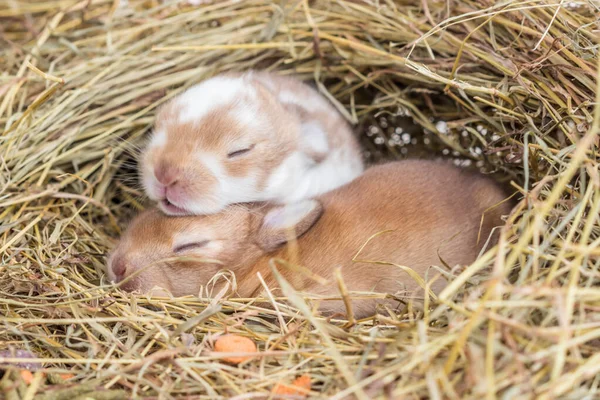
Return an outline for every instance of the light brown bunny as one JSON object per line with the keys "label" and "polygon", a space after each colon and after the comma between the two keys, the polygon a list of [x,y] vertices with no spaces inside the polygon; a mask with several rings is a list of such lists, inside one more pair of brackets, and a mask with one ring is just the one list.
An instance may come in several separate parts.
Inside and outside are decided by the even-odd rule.
{"label": "light brown bunny", "polygon": [[[259,296],[263,289],[257,277],[259,271],[269,286],[275,288],[276,282],[268,264],[272,258],[288,259],[290,230],[297,239],[297,261],[315,274],[329,280],[330,284],[322,285],[299,273],[280,268],[283,275],[296,289],[318,295],[337,295],[337,288],[332,276],[335,268],[342,267],[342,276],[349,290],[399,293],[414,297],[423,296],[423,292],[415,280],[399,266],[376,264],[364,261],[383,261],[409,267],[424,278],[430,266],[441,266],[440,258],[450,266],[469,264],[474,261],[493,228],[502,224],[501,216],[510,212],[505,193],[490,179],[440,162],[424,161],[403,161],[372,167],[361,176],[345,186],[317,198],[286,205],[251,204],[231,206],[221,213],[206,216],[184,217],[167,217],[155,208],[142,213],[131,224],[109,260],[108,273],[110,279],[118,282],[135,273],[140,273],[123,285],[125,289],[147,291],[156,286],[166,289],[176,296],[197,295],[202,287],[221,269],[229,269],[236,274],[239,297]],[[354,307],[356,315],[364,316],[374,311],[374,302],[355,300]],[[345,308],[340,300],[322,301],[321,308],[324,312],[339,312]],[[433,292],[439,292],[445,285],[444,279],[437,279],[432,286]],[[358,261],[351,261],[365,243]],[[187,261],[177,257],[196,258]],[[430,270],[429,277],[435,275],[435,270]]]}
{"label": "light brown bunny", "polygon": [[219,212],[230,204],[263,201],[292,202],[314,197],[343,185],[362,173],[363,162],[358,143],[349,125],[331,103],[315,90],[296,79],[266,72],[251,71],[243,73],[222,74],[206,80],[174,98],[158,112],[152,137],[142,154],[140,173],[145,190],[151,199],[157,201],[160,209],[170,215],[201,215]]}

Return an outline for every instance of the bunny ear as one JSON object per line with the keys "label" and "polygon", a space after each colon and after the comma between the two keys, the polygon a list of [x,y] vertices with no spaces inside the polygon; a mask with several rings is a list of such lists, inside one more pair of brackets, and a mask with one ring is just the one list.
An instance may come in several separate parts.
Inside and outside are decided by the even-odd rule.
{"label": "bunny ear", "polygon": [[322,204],[316,200],[306,200],[298,202],[275,207],[268,211],[264,217],[257,236],[257,244],[264,250],[268,252],[272,252],[286,243],[291,239],[298,238],[308,231],[318,220],[323,212]]}
{"label": "bunny ear", "polygon": [[306,121],[301,123],[301,149],[316,162],[319,163],[325,159],[329,153],[329,146],[327,134],[320,124],[316,121]]}
{"label": "bunny ear", "polygon": [[327,133],[320,123],[302,106],[294,103],[283,103],[284,107],[290,112],[296,115],[300,121],[300,150],[307,155],[317,163],[321,162],[326,158],[330,151],[328,137]]}

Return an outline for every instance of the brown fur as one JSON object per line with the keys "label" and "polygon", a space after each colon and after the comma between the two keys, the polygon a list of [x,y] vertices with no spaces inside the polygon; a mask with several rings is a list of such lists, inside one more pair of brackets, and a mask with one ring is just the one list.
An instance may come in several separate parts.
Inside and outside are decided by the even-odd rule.
{"label": "brown fur", "polygon": [[[477,242],[483,212],[506,198],[505,193],[490,179],[455,168],[449,164],[427,161],[403,161],[373,167],[349,184],[318,198],[324,210],[322,216],[318,206],[306,213],[295,226],[299,262],[315,274],[330,280],[331,284],[323,286],[310,279],[281,268],[282,273],[299,290],[319,295],[337,295],[336,285],[331,279],[335,268],[342,267],[342,274],[349,291],[401,292],[412,297],[422,296],[422,291],[414,280],[398,266],[374,264],[366,261],[382,261],[410,267],[422,277],[437,275],[431,266],[441,266],[440,258],[450,266],[469,264],[474,261],[493,228],[502,224],[500,217],[510,211],[510,205],[506,202],[486,213],[481,231],[481,241]],[[269,267],[269,259],[286,258],[290,247],[283,244],[268,254],[263,248],[272,249],[274,243],[286,242],[282,231],[265,229],[267,217],[281,206],[257,205],[233,206],[216,215],[189,217],[167,217],[154,210],[143,213],[131,224],[109,262],[109,276],[116,260],[126,260],[127,269],[126,276],[148,264],[174,255],[172,249],[178,235],[209,239],[214,246],[191,251],[188,255],[217,259],[223,263],[174,262],[162,263],[143,272],[129,283],[127,289],[148,290],[156,285],[168,289],[175,295],[195,295],[220,268],[227,268],[236,273],[239,295],[243,297],[256,296],[263,290],[255,274],[260,272],[269,286],[274,287],[276,283]],[[354,301],[357,316],[363,316],[373,311],[373,302]],[[341,301],[325,301],[320,308],[327,312],[338,312],[344,309]],[[351,261],[360,248],[376,233],[382,233],[366,244],[356,263]],[[445,285],[444,279],[437,279],[431,288],[438,293]]]}

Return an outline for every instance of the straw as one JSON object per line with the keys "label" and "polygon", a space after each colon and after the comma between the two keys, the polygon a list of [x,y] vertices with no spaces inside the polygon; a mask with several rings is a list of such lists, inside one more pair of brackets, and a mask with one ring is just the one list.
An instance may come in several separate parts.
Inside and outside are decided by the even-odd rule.
{"label": "straw", "polygon": [[[515,1],[467,0],[431,1],[412,0],[258,1],[67,0],[37,1],[0,0],[0,370],[0,396],[8,399],[137,398],[276,398],[272,391],[279,383],[289,386],[299,375],[311,376],[310,398],[505,398],[578,399],[600,397],[598,308],[600,304],[600,109],[598,67],[600,8],[592,1],[532,0]],[[451,159],[458,165],[491,174],[518,191],[516,206],[500,231],[500,241],[470,266],[434,266],[452,281],[438,297],[429,296],[425,311],[399,293],[356,293],[348,291],[341,274],[322,278],[340,288],[339,298],[349,306],[349,315],[325,318],[315,311],[322,298],[295,291],[285,280],[267,290],[267,298],[241,299],[229,296],[172,298],[126,293],[108,282],[103,271],[106,255],[131,217],[147,204],[137,179],[136,159],[150,132],[157,107],[187,88],[217,73],[264,68],[313,83],[354,125],[369,161],[427,156]],[[211,344],[223,332],[245,335],[258,343],[259,355],[238,366],[225,363]],[[351,313],[352,299],[387,299],[373,317],[357,321]],[[35,372],[29,384],[20,371],[24,367]],[[284,262],[273,263],[278,269],[292,267]],[[396,259],[376,261],[398,266]]]}

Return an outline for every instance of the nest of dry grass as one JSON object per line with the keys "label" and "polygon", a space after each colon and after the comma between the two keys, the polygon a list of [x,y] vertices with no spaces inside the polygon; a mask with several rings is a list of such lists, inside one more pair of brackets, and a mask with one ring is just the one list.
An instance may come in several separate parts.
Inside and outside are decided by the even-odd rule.
{"label": "nest of dry grass", "polygon": [[[1,393],[6,399],[235,398],[269,398],[275,384],[309,374],[314,398],[541,398],[594,399],[600,392],[600,236],[599,113],[597,109],[600,10],[594,1],[529,0],[496,2],[492,0],[400,1],[218,1],[195,5],[184,1],[130,0],[80,0],[32,1],[4,0],[0,2],[0,341]],[[456,158],[457,163],[476,165],[511,180],[521,199],[503,230],[500,243],[473,264],[457,271],[458,277],[421,313],[408,304],[400,311],[381,310],[377,315],[350,326],[340,319],[326,320],[313,313],[309,301],[285,286],[276,312],[257,307],[251,299],[167,299],[127,294],[107,283],[102,273],[106,253],[133,211],[143,207],[134,172],[135,153],[150,129],[157,106],[186,88],[220,71],[267,67],[312,80],[358,128],[368,156],[375,159],[425,154]],[[213,339],[223,332],[241,333],[257,342],[260,356],[238,366],[229,365],[210,349]],[[29,383],[14,367],[23,363],[35,372]]]}

